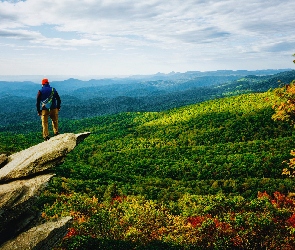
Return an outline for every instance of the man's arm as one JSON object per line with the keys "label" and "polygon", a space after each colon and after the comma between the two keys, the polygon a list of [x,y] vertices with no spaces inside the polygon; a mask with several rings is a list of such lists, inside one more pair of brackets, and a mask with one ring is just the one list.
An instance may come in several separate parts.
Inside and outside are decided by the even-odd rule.
{"label": "man's arm", "polygon": [[41,98],[41,93],[42,92],[38,91],[37,96],[36,106],[38,114],[39,115],[41,115],[41,111],[42,112],[40,108]]}
{"label": "man's arm", "polygon": [[61,106],[61,100],[59,95],[57,91],[55,91],[55,93],[56,97],[55,95],[57,102],[57,109],[60,110]]}

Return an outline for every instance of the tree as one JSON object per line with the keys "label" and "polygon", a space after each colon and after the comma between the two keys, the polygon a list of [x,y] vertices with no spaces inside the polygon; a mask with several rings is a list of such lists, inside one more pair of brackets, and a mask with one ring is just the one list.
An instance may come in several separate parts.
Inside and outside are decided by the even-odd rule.
{"label": "tree", "polygon": [[286,85],[280,88],[277,88],[274,92],[277,98],[277,99],[274,105],[273,106],[274,111],[275,109],[275,114],[273,114],[272,119],[276,120],[277,121],[286,121],[290,123],[290,124],[294,126],[295,124],[295,81],[293,80],[290,84],[286,84]]}
{"label": "tree", "polygon": [[[286,121],[290,123],[293,127],[295,124],[295,80],[294,80],[289,84],[287,84],[280,88],[277,88],[274,92],[277,98],[277,99],[274,105],[273,106],[274,111],[275,109],[275,114],[271,118],[277,121]],[[295,60],[293,60],[293,63],[295,63]],[[295,54],[292,55],[295,56]]]}
{"label": "tree", "polygon": [[[275,90],[275,94],[277,98],[276,102],[273,106],[273,108],[275,112],[272,117],[273,120],[280,121],[285,121],[289,123],[293,126],[295,127],[295,80],[294,80],[289,84],[287,84],[284,86]],[[295,175],[295,158],[292,158],[287,163],[288,167],[283,169],[282,175],[288,175],[286,176],[294,177]],[[295,150],[291,150],[290,154],[294,157],[295,157]],[[295,63],[295,60],[293,60],[293,63]],[[295,56],[295,54],[292,55]]]}

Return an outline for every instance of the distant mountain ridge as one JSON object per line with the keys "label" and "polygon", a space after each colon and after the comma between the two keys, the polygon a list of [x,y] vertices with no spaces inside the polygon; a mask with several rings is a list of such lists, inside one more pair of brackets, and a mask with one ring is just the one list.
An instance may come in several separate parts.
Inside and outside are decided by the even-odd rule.
{"label": "distant mountain ridge", "polygon": [[[50,84],[57,89],[62,99],[62,109],[60,114],[62,118],[71,119],[76,119],[133,111],[160,111],[212,99],[252,92],[265,92],[271,88],[275,88],[284,83],[286,84],[295,79],[295,70],[283,71],[279,70],[239,71],[223,70],[225,71],[203,72],[194,71],[183,73],[158,74],[149,76],[134,76],[125,78],[103,79],[84,81],[72,78],[64,81],[54,81]],[[19,123],[39,121],[39,117],[36,115],[35,100],[37,92],[42,86],[32,82],[12,82],[0,81],[0,105],[5,108],[0,111],[1,118],[0,126],[7,126]]]}

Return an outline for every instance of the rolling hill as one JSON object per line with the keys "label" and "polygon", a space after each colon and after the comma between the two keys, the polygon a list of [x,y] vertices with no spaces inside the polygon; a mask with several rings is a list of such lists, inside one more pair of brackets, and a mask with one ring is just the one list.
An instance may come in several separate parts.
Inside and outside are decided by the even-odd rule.
{"label": "rolling hill", "polygon": [[[275,98],[272,90],[262,91],[274,87],[284,77],[275,75],[262,77],[250,76],[215,87],[220,95],[212,95],[207,100],[162,111],[144,112],[120,112],[120,108],[116,107],[118,114],[97,116],[80,119],[61,119],[60,128],[62,132],[78,132],[90,131],[91,135],[73,151],[69,154],[64,163],[53,170],[56,174],[43,194],[39,206],[44,219],[51,220],[60,216],[71,215],[74,219],[74,223],[68,234],[60,244],[59,249],[226,249],[293,249],[295,240],[295,201],[286,195],[295,191],[295,179],[282,177],[283,162],[290,158],[290,150],[294,149],[295,130],[287,124],[275,122],[271,119],[273,112],[272,108]],[[0,152],[8,154],[41,142],[40,124],[31,123],[9,125],[0,131]],[[125,105],[131,102],[133,98],[124,96]],[[286,72],[286,80],[292,77]]]}
{"label": "rolling hill", "polygon": [[[217,99],[160,112],[127,112],[116,115],[90,118],[78,120],[60,120],[60,130],[64,132],[74,132],[91,131],[92,135],[76,152],[71,154],[66,162],[56,172],[68,179],[73,192],[82,191],[86,181],[90,183],[86,192],[97,195],[98,183],[108,183],[116,182],[128,194],[141,194],[150,199],[169,199],[170,195],[177,197],[182,196],[184,191],[179,192],[178,189],[188,192],[204,194],[223,192],[254,197],[258,191],[266,190],[272,192],[278,190],[283,192],[292,191],[294,183],[287,179],[282,178],[281,173],[283,166],[282,162],[288,159],[290,150],[294,147],[294,134],[292,128],[285,124],[271,121],[273,96],[272,91],[263,93],[247,94]],[[40,130],[40,123],[29,123],[11,126],[15,131],[6,130],[1,133],[2,141],[0,151],[10,153],[16,150],[5,138],[15,136],[11,142],[24,141],[23,146],[41,141]],[[235,184],[230,188],[223,184],[231,179]],[[249,183],[255,182],[254,186],[245,187]],[[212,188],[213,183],[218,183],[218,187]],[[268,181],[269,189],[264,185]],[[106,186],[102,184],[101,192]],[[129,188],[124,186],[128,182]]]}
{"label": "rolling hill", "polygon": [[[97,195],[98,183],[110,183],[115,182],[128,194],[140,194],[145,196],[149,199],[170,199],[170,195],[177,197],[183,195],[183,189],[187,192],[205,194],[221,192],[244,195],[249,198],[257,195],[257,191],[292,191],[294,183],[287,179],[282,178],[281,173],[283,166],[282,162],[288,159],[290,150],[294,147],[294,134],[292,128],[285,124],[276,123],[270,119],[273,112],[271,108],[272,92],[257,94],[247,94],[234,97],[223,98],[161,112],[143,113],[122,113],[118,115],[85,119],[72,123],[71,129],[83,131],[87,130],[92,132],[92,136],[65,163],[57,172],[68,179],[71,187],[80,188],[78,183],[85,185],[82,180],[89,181],[88,191]],[[230,180],[236,183],[230,188],[223,184]],[[248,182],[255,182],[255,186],[245,187]],[[212,184],[217,182],[218,186],[212,189]],[[270,185],[269,189],[262,183],[266,182]],[[89,187],[94,180],[93,188]],[[128,182],[129,188],[125,187]]]}

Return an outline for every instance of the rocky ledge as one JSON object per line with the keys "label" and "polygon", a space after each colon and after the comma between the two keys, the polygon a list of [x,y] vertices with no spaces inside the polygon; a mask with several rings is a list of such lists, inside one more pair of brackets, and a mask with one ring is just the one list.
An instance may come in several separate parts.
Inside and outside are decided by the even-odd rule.
{"label": "rocky ledge", "polygon": [[39,195],[48,182],[54,175],[50,170],[53,167],[62,163],[66,155],[75,148],[75,146],[89,136],[89,132],[78,134],[67,133],[58,135],[49,140],[9,156],[0,153],[0,250],[23,249],[38,249],[43,250],[52,249],[55,243],[59,241],[66,233],[68,228],[71,223],[71,217],[59,218],[58,220],[47,222],[40,224],[40,218],[39,211],[34,209],[34,205]]}

